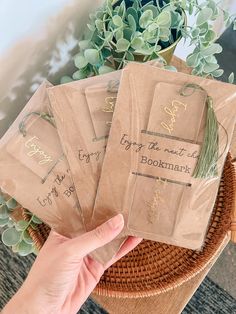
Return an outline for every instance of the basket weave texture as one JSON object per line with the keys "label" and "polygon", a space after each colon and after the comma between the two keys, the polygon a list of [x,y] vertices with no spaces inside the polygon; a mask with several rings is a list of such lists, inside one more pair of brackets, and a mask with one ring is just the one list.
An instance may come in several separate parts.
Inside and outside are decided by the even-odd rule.
{"label": "basket weave texture", "polygon": [[[165,292],[178,286],[192,278],[207,266],[215,256],[218,250],[230,229],[231,215],[235,201],[236,179],[235,167],[232,163],[232,156],[228,154],[219,188],[218,194],[209,226],[204,245],[201,251],[195,251],[161,243],[143,240],[135,249],[112,266],[105,272],[95,290],[95,293],[106,296],[130,298],[143,297],[151,296]],[[38,249],[40,249],[47,238],[50,230],[46,225],[42,224],[36,231],[32,229],[29,231]]]}

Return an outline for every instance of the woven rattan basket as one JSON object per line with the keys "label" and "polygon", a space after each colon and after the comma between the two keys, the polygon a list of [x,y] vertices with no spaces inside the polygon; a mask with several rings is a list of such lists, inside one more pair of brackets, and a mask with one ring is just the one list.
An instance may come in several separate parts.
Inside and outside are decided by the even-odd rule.
{"label": "woven rattan basket", "polygon": [[[131,298],[149,296],[162,293],[182,284],[192,278],[207,266],[216,255],[230,228],[235,228],[235,221],[232,221],[232,217],[235,217],[236,170],[231,155],[228,154],[219,188],[218,194],[209,226],[204,246],[201,251],[195,251],[164,244],[145,240],[135,249],[107,270],[104,274],[96,288],[95,292],[101,295]],[[37,230],[30,229],[29,231],[38,249],[42,247],[48,236],[50,230],[46,225],[42,224]],[[23,218],[29,219],[25,213]]]}

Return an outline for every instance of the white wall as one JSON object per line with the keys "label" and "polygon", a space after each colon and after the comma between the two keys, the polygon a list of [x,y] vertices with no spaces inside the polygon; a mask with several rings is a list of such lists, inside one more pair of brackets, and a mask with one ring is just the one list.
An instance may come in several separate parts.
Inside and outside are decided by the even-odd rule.
{"label": "white wall", "polygon": [[[0,137],[17,114],[23,107],[33,92],[42,81],[46,78],[51,78],[56,81],[55,73],[60,78],[67,71],[64,67],[66,63],[71,60],[71,56],[70,52],[77,44],[78,31],[83,32],[83,25],[85,25],[87,16],[92,7],[100,5],[104,0],[0,0],[0,27],[1,31],[0,50]],[[176,55],[184,59],[193,49],[182,43],[177,46]],[[236,0],[224,0],[223,3],[224,8],[228,7],[232,12],[236,12]],[[219,33],[223,30],[220,23],[215,26]],[[189,20],[190,23],[195,23],[193,19]]]}

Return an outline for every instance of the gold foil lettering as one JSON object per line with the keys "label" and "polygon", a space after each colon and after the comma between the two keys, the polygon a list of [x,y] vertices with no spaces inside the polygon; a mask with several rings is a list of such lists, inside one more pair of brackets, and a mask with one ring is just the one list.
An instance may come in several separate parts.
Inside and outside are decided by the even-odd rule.
{"label": "gold foil lettering", "polygon": [[27,152],[27,156],[31,157],[35,156],[40,158],[39,164],[42,165],[49,163],[53,161],[52,157],[45,152],[43,150],[35,141],[39,140],[39,138],[35,136],[33,136],[28,140],[26,141],[24,146],[30,150]]}
{"label": "gold foil lettering", "polygon": [[185,110],[187,109],[187,104],[183,103],[182,102],[177,100],[173,100],[171,106],[172,107],[164,107],[164,110],[167,115],[167,116],[169,119],[169,121],[167,122],[163,121],[161,122],[161,126],[166,130],[167,130],[169,134],[172,134],[172,132],[174,129],[174,127],[178,117],[178,112],[181,107]]}
{"label": "gold foil lettering", "polygon": [[104,112],[111,113],[109,112],[114,112],[115,105],[117,97],[106,97],[105,100],[105,105],[102,110]]}

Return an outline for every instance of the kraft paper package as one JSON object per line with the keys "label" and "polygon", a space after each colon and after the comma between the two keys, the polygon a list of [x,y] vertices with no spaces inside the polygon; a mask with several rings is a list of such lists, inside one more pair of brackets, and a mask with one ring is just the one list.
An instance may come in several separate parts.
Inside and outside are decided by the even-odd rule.
{"label": "kraft paper package", "polygon": [[202,247],[217,193],[224,162],[228,151],[234,127],[236,115],[236,86],[181,73],[176,73],[157,68],[146,64],[130,63],[123,71],[117,100],[96,198],[91,226],[95,227],[120,212],[125,216],[125,228],[118,238],[103,249],[95,251],[94,256],[104,263],[114,255],[126,236],[130,235],[196,250]]}
{"label": "kraft paper package", "polygon": [[50,88],[48,92],[50,99],[51,110],[56,122],[57,129],[63,148],[69,164],[76,191],[80,204],[86,229],[90,230],[91,219],[98,183],[100,176],[102,164],[105,153],[106,145],[109,132],[119,84],[120,71],[110,73]]}
{"label": "kraft paper package", "polygon": [[54,123],[53,119],[48,112],[49,100],[46,89],[52,85],[45,81],[38,89],[29,101],[23,110],[0,141],[0,186],[2,191],[12,196],[25,208],[26,208],[59,233],[65,236],[72,237],[84,232],[84,226],[78,201],[70,174],[69,166],[62,150],[60,142]]}

